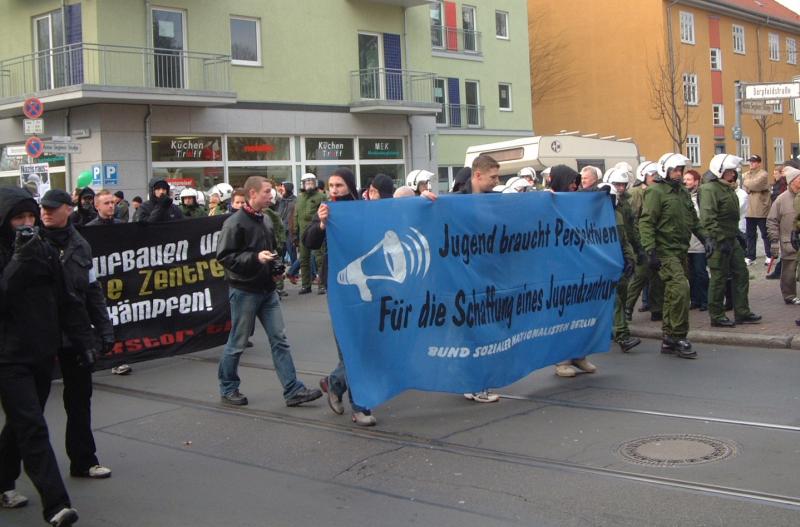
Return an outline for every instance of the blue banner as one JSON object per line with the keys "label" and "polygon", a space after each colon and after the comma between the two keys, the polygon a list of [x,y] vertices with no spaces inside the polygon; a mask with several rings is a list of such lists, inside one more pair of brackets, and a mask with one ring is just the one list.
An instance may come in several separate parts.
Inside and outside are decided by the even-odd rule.
{"label": "blue banner", "polygon": [[443,196],[434,202],[421,198],[331,203],[328,230],[329,304],[334,330],[341,348],[354,401],[371,408],[408,389],[462,393],[505,386],[546,365],[609,350],[617,281],[622,271],[622,255],[611,201],[605,193],[533,193]]}

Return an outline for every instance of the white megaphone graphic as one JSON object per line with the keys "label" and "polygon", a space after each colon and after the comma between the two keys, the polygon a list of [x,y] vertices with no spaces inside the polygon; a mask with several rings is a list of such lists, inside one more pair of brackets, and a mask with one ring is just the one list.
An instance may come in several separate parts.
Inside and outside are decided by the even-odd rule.
{"label": "white megaphone graphic", "polygon": [[[367,284],[368,280],[382,280],[403,283],[409,276],[422,274],[423,278],[427,274],[430,264],[430,249],[427,239],[417,230],[412,227],[413,235],[405,235],[405,239],[410,243],[402,241],[396,232],[390,230],[385,233],[383,239],[374,246],[370,251],[351,262],[337,276],[337,282],[342,285],[354,285],[358,288],[361,300],[365,302],[372,302],[372,293]],[[365,261],[380,250],[383,253],[383,263],[389,274],[379,274],[369,275],[365,273],[364,267]]]}

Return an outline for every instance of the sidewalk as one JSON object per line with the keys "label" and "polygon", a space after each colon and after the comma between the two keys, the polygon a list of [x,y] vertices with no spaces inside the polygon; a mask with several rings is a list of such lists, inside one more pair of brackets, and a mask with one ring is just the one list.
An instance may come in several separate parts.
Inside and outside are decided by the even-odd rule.
{"label": "sidewalk", "polygon": [[[690,311],[690,324],[689,339],[694,342],[729,345],[800,349],[800,328],[795,324],[795,320],[800,319],[800,306],[785,304],[780,293],[779,280],[769,280],[765,278],[767,268],[764,264],[764,259],[761,255],[752,266],[748,267],[750,274],[750,283],[749,298],[751,310],[764,318],[761,324],[738,325],[731,329],[711,328],[708,312]],[[661,322],[650,322],[650,312],[639,313],[637,304],[630,327],[633,336],[661,339]],[[733,313],[729,311],[728,316],[733,320]]]}

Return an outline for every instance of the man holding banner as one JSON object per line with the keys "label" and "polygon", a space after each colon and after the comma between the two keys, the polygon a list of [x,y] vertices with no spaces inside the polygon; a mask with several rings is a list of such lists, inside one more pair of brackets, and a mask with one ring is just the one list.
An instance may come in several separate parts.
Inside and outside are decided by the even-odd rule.
{"label": "man holding banner", "polygon": [[265,222],[261,210],[268,206],[271,199],[271,186],[266,178],[259,176],[252,176],[246,180],[243,191],[249,196],[247,203],[224,222],[217,249],[217,259],[224,267],[225,279],[229,286],[232,327],[219,364],[218,376],[222,403],[239,406],[248,404],[247,398],[239,391],[240,381],[237,371],[240,357],[246,346],[257,316],[269,339],[274,367],[282,386],[286,405],[292,407],[318,399],[323,394],[317,389],[308,389],[297,379],[290,348],[285,334],[283,319],[275,283],[283,274],[284,268],[275,250],[275,236]]}

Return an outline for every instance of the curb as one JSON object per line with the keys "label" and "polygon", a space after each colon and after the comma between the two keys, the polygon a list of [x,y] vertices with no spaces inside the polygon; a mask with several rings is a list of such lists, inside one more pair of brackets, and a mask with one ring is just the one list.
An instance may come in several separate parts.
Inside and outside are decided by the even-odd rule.
{"label": "curb", "polygon": [[[729,332],[698,330],[689,331],[688,337],[691,341],[714,344],[736,346],[759,347],[777,349],[791,349],[800,350],[800,335],[775,335],[745,334]],[[662,335],[661,329],[633,325],[629,326],[631,335],[642,338],[661,339]]]}

